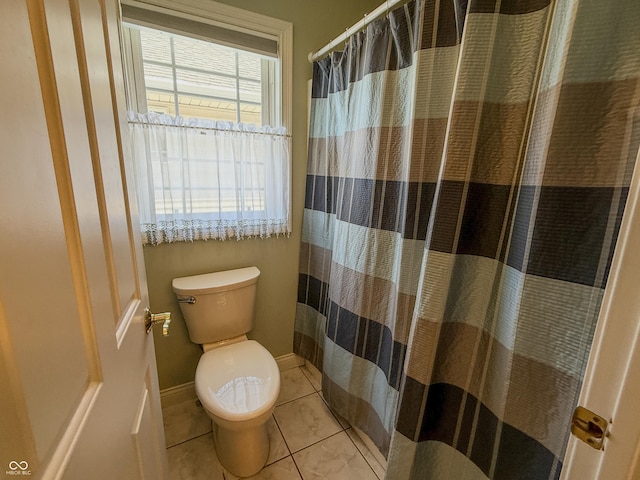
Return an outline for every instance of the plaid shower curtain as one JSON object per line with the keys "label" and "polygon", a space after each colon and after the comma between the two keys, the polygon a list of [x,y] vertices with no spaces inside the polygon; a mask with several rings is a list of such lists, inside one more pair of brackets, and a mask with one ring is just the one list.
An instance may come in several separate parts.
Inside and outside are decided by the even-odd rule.
{"label": "plaid shower curtain", "polygon": [[314,63],[307,179],[294,350],[323,371],[323,394],[335,411],[369,435],[389,460],[387,479],[553,479],[559,477],[572,413],[577,400],[640,141],[640,4],[635,0],[604,2],[593,0],[413,0],[350,39],[344,50]]}

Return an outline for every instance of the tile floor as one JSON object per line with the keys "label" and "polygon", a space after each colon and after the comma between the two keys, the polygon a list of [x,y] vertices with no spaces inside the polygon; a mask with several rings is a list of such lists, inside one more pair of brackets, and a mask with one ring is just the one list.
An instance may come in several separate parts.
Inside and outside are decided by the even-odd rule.
{"label": "tile floor", "polygon": [[[320,395],[320,385],[309,370],[304,367],[297,367],[281,373],[281,391],[274,414],[268,424],[270,443],[270,452],[266,467],[251,479],[298,480],[376,480],[384,478],[384,469],[358,437],[348,423],[331,412]],[[225,470],[218,461],[212,437],[210,420],[193,399],[163,409],[163,414],[171,480],[232,480],[237,478]]]}

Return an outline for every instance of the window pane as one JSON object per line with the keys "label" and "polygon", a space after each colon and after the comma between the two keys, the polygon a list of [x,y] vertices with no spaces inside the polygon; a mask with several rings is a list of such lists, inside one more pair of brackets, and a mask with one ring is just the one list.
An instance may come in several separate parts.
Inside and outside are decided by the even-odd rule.
{"label": "window pane", "polygon": [[177,65],[222,73],[229,75],[236,75],[235,55],[235,50],[210,43],[179,36],[174,36],[175,61]]}
{"label": "window pane", "polygon": [[167,114],[175,116],[176,115],[174,97],[171,93],[159,92],[147,89],[146,94],[148,111],[158,113]]}
{"label": "window pane", "polygon": [[188,197],[189,213],[215,213],[219,211],[218,190],[208,189],[196,189],[193,188],[187,191],[189,197]]}
{"label": "window pane", "polygon": [[[141,30],[143,64],[149,111],[192,117],[256,124],[270,123],[272,116],[264,112],[263,101],[268,108],[271,91],[264,91],[263,76],[271,88],[272,68],[276,61],[251,53],[192,38],[145,28]],[[172,94],[177,96],[177,108]]]}
{"label": "window pane", "polygon": [[142,50],[142,55],[144,60],[151,60],[171,64],[170,34],[169,34],[156,30],[146,29],[140,29],[140,35]]}
{"label": "window pane", "polygon": [[239,51],[238,54],[238,61],[239,73],[240,77],[248,78],[257,80],[261,80],[261,57],[255,54]]}
{"label": "window pane", "polygon": [[182,93],[189,93],[211,97],[215,97],[232,100],[236,100],[236,79],[217,75],[200,73],[187,70],[179,70],[176,71],[178,90]]}
{"label": "window pane", "polygon": [[184,117],[192,117],[205,118],[213,120],[219,120],[237,122],[237,105],[235,101],[227,101],[211,99],[205,99],[187,95],[179,95],[180,115]]}
{"label": "window pane", "polygon": [[241,108],[240,113],[240,121],[243,123],[247,123],[251,124],[262,125],[262,116],[261,105],[256,105],[240,103]]}
{"label": "window pane", "polygon": [[167,67],[144,63],[144,68],[145,84],[148,89],[160,89],[173,91],[173,75],[171,67]]}
{"label": "window pane", "polygon": [[261,95],[262,93],[261,84],[255,82],[243,80],[239,80],[240,100],[244,101],[249,102],[261,103]]}

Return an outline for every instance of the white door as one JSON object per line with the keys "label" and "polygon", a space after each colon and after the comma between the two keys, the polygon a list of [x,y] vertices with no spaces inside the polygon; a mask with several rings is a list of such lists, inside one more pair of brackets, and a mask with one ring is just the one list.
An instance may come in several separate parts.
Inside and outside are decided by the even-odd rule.
{"label": "white door", "polygon": [[152,336],[145,333],[142,312],[148,301],[141,247],[125,179],[126,131],[119,38],[119,13],[117,0],[1,0],[0,5],[1,126],[0,139],[0,477],[81,480],[166,479],[167,470]]}
{"label": "white door", "polygon": [[603,418],[610,420],[609,433],[604,442],[604,450],[596,450],[572,436],[569,442],[561,479],[570,480],[640,480],[640,158],[638,158],[616,250],[582,390],[579,404]]}

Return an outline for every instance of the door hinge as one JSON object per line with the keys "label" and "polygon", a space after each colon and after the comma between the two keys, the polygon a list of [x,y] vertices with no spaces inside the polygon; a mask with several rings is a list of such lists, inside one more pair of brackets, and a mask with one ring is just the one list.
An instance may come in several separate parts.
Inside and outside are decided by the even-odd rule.
{"label": "door hinge", "polygon": [[574,411],[571,428],[571,433],[586,444],[597,450],[604,450],[604,440],[608,433],[609,421],[589,410],[579,405]]}

